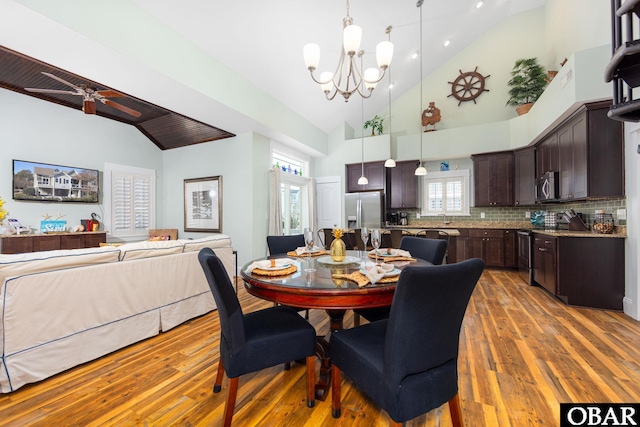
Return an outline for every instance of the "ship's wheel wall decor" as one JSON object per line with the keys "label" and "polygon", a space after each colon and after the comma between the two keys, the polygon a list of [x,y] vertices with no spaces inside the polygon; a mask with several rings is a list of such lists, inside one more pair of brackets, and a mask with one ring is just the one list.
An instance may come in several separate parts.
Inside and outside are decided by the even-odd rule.
{"label": "ship's wheel wall decor", "polygon": [[458,106],[460,106],[462,102],[472,101],[476,104],[476,100],[484,91],[488,91],[490,90],[485,88],[485,80],[490,77],[490,75],[484,76],[477,72],[477,65],[473,71],[463,72],[460,70],[460,75],[452,82],[447,82],[452,85],[451,92],[452,92],[448,97],[452,96],[459,101]]}

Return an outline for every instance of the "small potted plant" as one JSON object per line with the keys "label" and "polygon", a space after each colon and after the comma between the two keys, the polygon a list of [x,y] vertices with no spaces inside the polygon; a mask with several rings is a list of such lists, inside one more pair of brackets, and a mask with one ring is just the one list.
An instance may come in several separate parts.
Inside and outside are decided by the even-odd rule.
{"label": "small potted plant", "polygon": [[369,120],[364,123],[364,128],[365,130],[371,127],[371,136],[375,136],[375,131],[377,131],[380,136],[383,132],[383,120],[385,120],[381,118],[377,115],[376,115],[371,119]]}
{"label": "small potted plant", "polygon": [[516,61],[511,73],[511,78],[508,83],[510,87],[508,92],[510,97],[506,105],[515,107],[519,115],[527,113],[533,104],[538,99],[545,89],[547,84],[545,69],[538,63],[537,58],[524,58]]}

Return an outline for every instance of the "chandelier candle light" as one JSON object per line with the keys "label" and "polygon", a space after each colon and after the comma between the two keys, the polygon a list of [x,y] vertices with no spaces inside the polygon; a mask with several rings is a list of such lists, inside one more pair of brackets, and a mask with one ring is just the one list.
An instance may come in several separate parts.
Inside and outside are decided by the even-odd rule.
{"label": "chandelier candle light", "polygon": [[[417,6],[420,10],[420,111],[423,112],[422,103],[422,80],[423,82],[422,69],[423,56],[422,47],[422,5],[424,0],[418,0]],[[423,133],[421,129],[420,134],[420,162],[419,167],[415,171],[415,175],[419,176],[426,175],[427,171],[422,162],[422,137]]]}
{"label": "chandelier candle light", "polygon": [[[310,43],[304,46],[303,51],[305,64],[309,71],[313,80],[320,85],[328,100],[332,100],[338,92],[343,96],[346,103],[353,93],[357,91],[363,98],[369,98],[377,84],[384,77],[385,73],[391,62],[393,54],[393,45],[389,40],[378,43],[376,50],[376,58],[378,66],[382,72],[375,68],[368,68],[363,72],[358,68],[354,57],[359,50],[362,36],[362,28],[353,24],[353,20],[349,13],[349,0],[346,1],[347,16],[343,20],[343,33],[341,53],[339,62],[335,72],[322,72],[319,80],[313,75],[318,66],[320,57],[320,48],[318,44]],[[386,31],[388,35],[392,28],[388,26]]]}

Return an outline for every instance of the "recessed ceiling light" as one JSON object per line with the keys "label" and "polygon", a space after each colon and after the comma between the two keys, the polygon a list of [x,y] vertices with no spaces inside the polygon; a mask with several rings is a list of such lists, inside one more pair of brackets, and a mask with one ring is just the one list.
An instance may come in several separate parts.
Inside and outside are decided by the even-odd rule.
{"label": "recessed ceiling light", "polygon": [[450,42],[450,40],[445,40],[443,44],[445,48],[446,47],[449,46]]}
{"label": "recessed ceiling light", "polygon": [[393,88],[394,86],[393,82],[392,84],[391,82],[388,87],[389,90]]}
{"label": "recessed ceiling light", "polygon": [[418,57],[418,53],[416,52],[415,52],[411,55],[411,59],[416,59]]}
{"label": "recessed ceiling light", "polygon": [[483,1],[479,1],[477,2],[475,7],[479,9],[480,8],[483,6]]}

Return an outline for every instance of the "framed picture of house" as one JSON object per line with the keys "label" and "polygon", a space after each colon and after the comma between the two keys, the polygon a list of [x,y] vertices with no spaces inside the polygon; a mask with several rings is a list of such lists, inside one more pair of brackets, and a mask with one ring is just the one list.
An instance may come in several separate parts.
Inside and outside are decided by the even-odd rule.
{"label": "framed picture of house", "polygon": [[184,230],[187,232],[222,232],[222,176],[209,177],[184,180]]}

